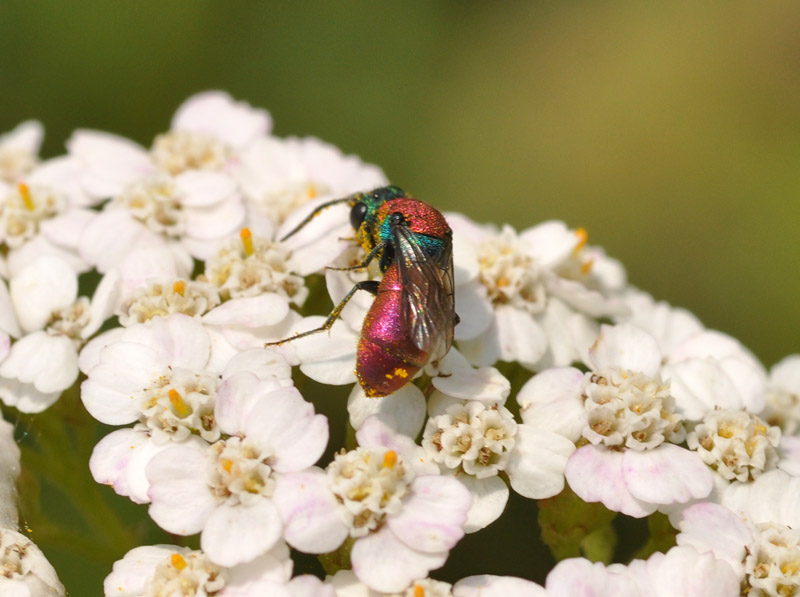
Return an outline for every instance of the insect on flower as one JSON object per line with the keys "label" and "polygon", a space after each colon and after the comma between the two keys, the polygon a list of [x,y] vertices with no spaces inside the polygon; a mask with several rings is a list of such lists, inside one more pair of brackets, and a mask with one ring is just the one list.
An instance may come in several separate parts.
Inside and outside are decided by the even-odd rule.
{"label": "insect on flower", "polygon": [[332,311],[322,326],[265,346],[276,345],[330,329],[347,303],[358,290],[365,290],[374,295],[375,299],[365,317],[357,349],[356,374],[366,396],[381,397],[396,391],[408,383],[421,368],[430,362],[435,363],[447,353],[453,342],[454,326],[459,322],[454,307],[452,231],[441,213],[426,203],[408,196],[399,187],[387,186],[365,193],[359,193],[320,205],[281,240],[288,238],[297,232],[327,207],[344,202],[351,206],[350,221],[356,233],[355,240],[368,252],[362,263],[340,270],[363,270],[376,258],[383,278],[358,282]]}

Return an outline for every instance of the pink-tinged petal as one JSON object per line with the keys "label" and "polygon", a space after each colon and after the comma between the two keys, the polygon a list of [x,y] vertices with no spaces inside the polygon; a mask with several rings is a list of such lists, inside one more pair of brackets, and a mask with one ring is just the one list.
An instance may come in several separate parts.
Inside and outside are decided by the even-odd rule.
{"label": "pink-tinged petal", "polygon": [[779,388],[784,389],[796,395],[800,395],[800,355],[795,354],[786,357],[772,367],[770,374],[770,385],[775,388]]}
{"label": "pink-tinged petal", "polygon": [[126,328],[117,327],[106,331],[100,334],[85,344],[80,353],[79,358],[79,367],[82,372],[87,375],[91,369],[100,364],[102,351],[110,344],[120,341],[122,336]]}
{"label": "pink-tinged petal", "polygon": [[60,258],[48,255],[40,257],[23,269],[11,279],[9,286],[10,297],[23,330],[31,331],[42,329],[50,321],[53,313],[72,304],[77,297],[78,286],[76,272]]}
{"label": "pink-tinged petal", "polygon": [[658,597],[726,597],[738,595],[740,590],[740,577],[725,561],[719,560],[710,553],[698,554],[692,547],[674,547],[666,554],[654,554],[646,564],[650,583],[647,589],[657,588],[654,595]]}
{"label": "pink-tinged petal", "polygon": [[37,390],[43,393],[62,392],[74,383],[78,375],[78,357],[71,340],[65,336],[51,336],[41,330],[25,336],[13,344],[10,353],[0,366],[0,376],[17,379],[24,383],[32,383]]}
{"label": "pink-tinged petal", "polygon": [[19,337],[23,334],[15,315],[15,313],[5,281],[0,278],[0,330],[13,337]]}
{"label": "pink-tinged petal", "polygon": [[498,337],[501,361],[518,362],[524,366],[533,367],[545,352],[547,345],[547,339],[541,327],[530,314],[507,305],[498,307],[494,313],[498,324]]}
{"label": "pink-tinged petal", "polygon": [[291,367],[286,361],[284,357],[272,350],[256,348],[237,353],[230,358],[222,373],[222,378],[226,379],[239,372],[248,372],[260,379],[270,379],[280,381],[291,379]]}
{"label": "pink-tinged petal", "polygon": [[565,469],[566,479],[574,493],[586,502],[601,502],[610,510],[623,513],[636,518],[641,518],[653,513],[656,509],[655,505],[638,500],[628,491],[622,470],[623,454],[588,445],[578,449],[570,458]]}
{"label": "pink-tinged petal", "polygon": [[722,493],[721,500],[722,504],[735,512],[740,513],[755,524],[762,523],[772,523],[783,524],[792,528],[800,528],[800,478],[790,476],[784,471],[777,469],[764,473],[753,482],[732,484]]}
{"label": "pink-tinged petal", "polygon": [[168,318],[156,318],[148,321],[152,338],[151,346],[160,347],[168,356],[171,367],[180,367],[190,369],[203,369],[209,359],[211,344],[207,333],[201,322],[194,318],[180,313],[171,314]]}
{"label": "pink-tinged petal", "polygon": [[175,546],[158,545],[156,546],[142,546],[131,549],[123,559],[115,562],[111,573],[105,578],[103,586],[105,595],[113,595],[121,597],[135,597],[143,595],[148,581],[153,575],[158,565],[170,558],[172,554],[180,552],[183,548]]}
{"label": "pink-tinged petal", "polygon": [[426,459],[424,449],[416,444],[410,436],[397,433],[389,416],[385,415],[369,416],[362,424],[356,434],[356,438],[359,446],[368,447],[382,447],[393,450],[402,456],[408,465],[412,467],[417,475],[436,475],[440,472],[438,465]]}
{"label": "pink-tinged petal", "polygon": [[0,135],[0,144],[4,149],[23,152],[36,155],[39,152],[44,135],[44,128],[40,121],[34,120],[28,120],[21,123],[10,131]]}
{"label": "pink-tinged petal", "polygon": [[206,474],[208,458],[204,450],[196,446],[180,445],[165,450],[156,455],[147,466],[145,472],[150,485],[149,495],[151,502],[149,509],[150,516],[160,527],[169,532],[185,536],[200,532],[216,507],[216,502],[206,482]]}
{"label": "pink-tinged petal", "polygon": [[504,510],[508,500],[509,494],[508,486],[501,478],[496,476],[483,479],[478,479],[470,475],[462,475],[457,478],[470,492],[473,498],[464,527],[465,533],[473,533],[486,527],[500,517]]}
{"label": "pink-tinged petal", "polygon": [[525,424],[517,426],[516,442],[510,456],[506,469],[513,489],[519,494],[532,499],[542,499],[554,496],[563,491],[565,480],[564,473],[568,460],[575,450],[574,442],[556,433],[534,429]]}
{"label": "pink-tinged petal", "polygon": [[652,336],[640,328],[632,324],[622,324],[614,326],[605,325],[601,326],[601,334],[589,352],[590,358],[595,370],[599,371],[614,368],[638,372],[651,377],[657,374],[661,366],[661,354],[656,341]]}
{"label": "pink-tinged petal", "polygon": [[201,547],[211,560],[220,565],[229,567],[251,561],[271,548],[281,538],[282,526],[278,509],[270,500],[264,499],[251,506],[234,505],[236,506],[223,505],[219,506],[211,512],[204,526],[201,537]]}
{"label": "pink-tinged petal", "polygon": [[85,130],[77,130],[67,142],[67,151],[82,162],[85,168],[83,179],[83,186],[89,194],[96,197],[107,197],[120,193],[127,184],[156,173],[156,169],[144,148],[130,140],[105,132]]}
{"label": "pink-tinged petal", "polygon": [[216,172],[204,170],[189,170],[178,175],[173,178],[176,189],[181,194],[181,203],[184,208],[194,208],[211,207],[220,203],[236,193],[236,185],[233,179],[228,175]]}
{"label": "pink-tinged petal", "polygon": [[626,485],[631,494],[642,501],[666,505],[676,503],[685,503],[693,499],[701,499],[707,497],[713,488],[713,480],[710,469],[702,461],[696,453],[672,444],[665,443],[655,449],[646,451],[626,450],[623,454],[622,469]]}
{"label": "pink-tinged petal", "polygon": [[[249,562],[234,567],[228,570],[228,583],[222,593],[227,597],[229,587],[243,588],[258,582],[271,581],[283,585],[291,578],[293,565],[289,548],[284,541],[278,541],[269,551]],[[242,594],[248,597],[259,597],[273,594],[254,591]]]}
{"label": "pink-tinged petal", "polygon": [[0,399],[6,404],[17,408],[20,412],[29,413],[37,413],[41,412],[54,403],[61,395],[60,391],[49,393],[44,393],[39,391],[31,384],[21,383],[17,380],[0,377]]}
{"label": "pink-tinged petal", "polygon": [[232,326],[241,326],[252,328],[275,325],[285,318],[289,310],[288,300],[274,293],[265,293],[257,296],[236,298],[231,299],[208,312],[202,318],[203,322],[209,325]]}
{"label": "pink-tinged petal", "polygon": [[521,578],[506,576],[479,575],[468,577],[456,582],[453,588],[453,597],[547,597],[547,591],[539,585],[531,581]]}
{"label": "pink-tinged petal", "polygon": [[218,139],[236,148],[242,147],[259,136],[268,134],[272,126],[271,117],[267,111],[254,108],[244,102],[237,102],[226,92],[213,90],[196,94],[186,100],[174,114],[171,125],[172,130],[202,133]]}
{"label": "pink-tinged petal", "polygon": [[445,551],[453,548],[464,535],[463,528],[473,497],[463,484],[453,478],[434,475],[423,475],[415,479],[411,486],[411,494],[406,500],[400,513],[387,517],[387,525],[396,536],[412,549],[430,553]]}
{"label": "pink-tinged petal", "polygon": [[352,568],[358,579],[374,590],[386,593],[397,593],[407,588],[413,580],[426,577],[430,570],[441,567],[447,559],[447,551],[431,553],[425,553],[409,548],[386,527],[379,531],[357,540],[351,552]]}
{"label": "pink-tinged petal", "polygon": [[582,558],[571,558],[559,562],[548,574],[545,585],[547,595],[551,597],[642,597],[633,578],[622,572],[609,571],[601,562],[594,563]]}
{"label": "pink-tinged petal", "polygon": [[366,419],[373,415],[377,415],[396,432],[411,437],[416,437],[423,425],[426,412],[426,405],[424,396],[419,388],[411,383],[389,395],[381,398],[370,398],[366,396],[360,385],[356,385],[351,392],[347,404],[347,409],[350,419],[350,423],[355,430],[359,430]]}
{"label": "pink-tinged petal", "polygon": [[779,468],[793,476],[800,477],[800,436],[791,436],[783,435],[780,440],[779,450],[780,458],[778,465]]}
{"label": "pink-tinged petal", "polygon": [[[255,403],[246,421],[244,430],[247,438],[266,448],[271,448],[273,455],[272,467],[279,472],[295,472],[313,465],[322,454],[327,444],[329,434],[327,419],[322,415],[315,415],[313,405],[304,401],[297,390],[293,387],[265,393],[263,398]],[[253,393],[261,394],[261,388],[274,388],[274,381],[259,381]]]}
{"label": "pink-tinged petal", "polygon": [[710,360],[690,359],[676,364],[665,366],[662,371],[664,378],[670,382],[670,392],[675,398],[677,410],[688,419],[696,421],[701,420],[704,414],[716,408],[738,410],[743,407],[738,390],[732,381],[721,369],[718,363]]}
{"label": "pink-tinged petal", "polygon": [[585,374],[577,369],[571,367],[548,369],[532,377],[521,389],[517,396],[517,401],[520,406],[520,412],[523,422],[533,428],[559,433],[574,442],[580,438],[583,429],[587,423],[587,419],[582,397],[585,385]]}
{"label": "pink-tinged petal", "polygon": [[96,482],[112,486],[117,494],[128,497],[136,503],[149,503],[148,491],[150,487],[144,471],[152,456],[169,447],[169,443],[159,446],[151,441],[147,433],[132,429],[120,429],[104,437],[95,447],[89,462],[89,467],[93,477]]}
{"label": "pink-tinged petal", "polygon": [[339,513],[340,505],[328,486],[327,475],[319,468],[311,468],[301,472],[283,475],[278,478],[272,499],[279,511],[284,525],[284,537],[291,546],[305,553],[325,553],[333,551],[341,545],[348,535],[348,530]]}
{"label": "pink-tinged petal", "polygon": [[454,331],[456,340],[466,340],[476,338],[486,331],[493,321],[493,311],[487,296],[487,288],[476,279],[464,285],[456,287],[455,299],[457,307],[456,311],[460,317],[460,321]]}
{"label": "pink-tinged petal", "polygon": [[747,551],[747,547],[752,541],[752,535],[744,521],[736,514],[724,506],[712,503],[697,503],[684,510],[679,526],[681,532],[676,537],[679,546],[691,546],[700,553],[711,552],[718,558],[726,561],[739,573],[743,572],[743,562]]}
{"label": "pink-tinged petal", "polygon": [[89,379],[100,385],[125,394],[130,394],[140,391],[165,372],[171,363],[165,361],[159,352],[143,344],[122,340],[108,345],[100,352],[100,363],[89,371]]}
{"label": "pink-tinged petal", "polygon": [[265,397],[259,391],[263,392],[266,388],[254,374],[243,371],[226,379],[218,388],[214,408],[214,416],[217,424],[222,431],[231,435],[235,435],[243,432],[246,422],[255,403]]}

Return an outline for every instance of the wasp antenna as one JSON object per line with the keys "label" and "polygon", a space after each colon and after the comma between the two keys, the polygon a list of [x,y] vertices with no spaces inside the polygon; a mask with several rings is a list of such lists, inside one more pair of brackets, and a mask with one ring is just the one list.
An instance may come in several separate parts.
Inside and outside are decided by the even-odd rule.
{"label": "wasp antenna", "polygon": [[321,212],[331,206],[336,204],[349,202],[353,204],[356,200],[354,195],[329,201],[322,204],[317,207],[296,226],[289,232],[280,239],[281,243],[296,233],[306,225]]}

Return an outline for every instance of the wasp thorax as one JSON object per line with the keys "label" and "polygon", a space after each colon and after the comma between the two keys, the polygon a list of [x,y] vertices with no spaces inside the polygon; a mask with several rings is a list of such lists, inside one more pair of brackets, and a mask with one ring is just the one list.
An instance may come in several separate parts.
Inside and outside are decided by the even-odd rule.
{"label": "wasp thorax", "polygon": [[643,450],[656,448],[665,441],[681,443],[685,436],[682,416],[674,412],[675,402],[670,393],[669,383],[661,381],[660,376],[652,377],[636,372],[616,368],[587,374],[586,383],[583,394],[588,423],[583,432],[583,436],[595,445],[601,444],[609,448],[625,448]]}
{"label": "wasp thorax", "polygon": [[508,304],[516,308],[523,309],[531,313],[541,312],[545,308],[546,296],[545,287],[540,275],[538,266],[532,257],[526,253],[524,245],[519,241],[515,231],[506,225],[499,234],[485,238],[477,247],[480,270],[479,279],[486,288],[488,298],[496,305]]}
{"label": "wasp thorax", "polygon": [[414,478],[413,472],[396,452],[382,448],[368,448],[360,447],[353,451],[337,455],[326,470],[332,491],[342,505],[346,520],[350,527],[350,536],[360,537],[377,528],[386,515],[398,512]]}
{"label": "wasp thorax", "polygon": [[781,432],[778,427],[769,426],[757,416],[741,411],[710,411],[687,437],[687,443],[690,449],[696,450],[702,460],[727,480],[747,481],[755,479],[767,470],[775,468],[778,460],[777,448],[780,442]]}
{"label": "wasp thorax", "polygon": [[232,155],[232,149],[218,139],[201,133],[186,131],[172,131],[157,136],[151,149],[151,155],[157,167],[163,171],[173,175],[179,174],[188,170],[220,170]]}

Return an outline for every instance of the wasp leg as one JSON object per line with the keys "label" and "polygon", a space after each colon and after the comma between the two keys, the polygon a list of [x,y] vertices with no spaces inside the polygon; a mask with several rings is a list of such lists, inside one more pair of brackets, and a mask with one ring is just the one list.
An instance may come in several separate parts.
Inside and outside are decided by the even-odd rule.
{"label": "wasp leg", "polygon": [[336,305],[322,325],[317,328],[297,334],[289,338],[273,342],[266,343],[264,347],[278,345],[330,329],[335,321],[339,318],[341,312],[349,301],[358,290],[364,290],[376,296],[378,291],[379,281],[373,280],[357,282],[343,299]]}
{"label": "wasp leg", "polygon": [[326,267],[326,269],[337,271],[354,271],[366,269],[373,259],[380,254],[385,247],[387,243],[384,241],[375,246],[366,256],[360,264],[354,266],[342,267]]}

